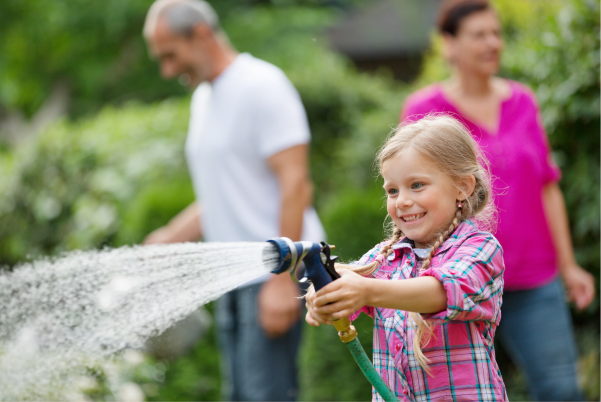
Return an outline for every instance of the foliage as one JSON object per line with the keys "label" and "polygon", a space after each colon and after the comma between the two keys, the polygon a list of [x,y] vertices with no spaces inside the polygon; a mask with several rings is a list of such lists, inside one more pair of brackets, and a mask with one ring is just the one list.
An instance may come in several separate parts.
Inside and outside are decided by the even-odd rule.
{"label": "foliage", "polygon": [[[146,12],[154,0],[107,1],[69,0],[40,1],[35,0],[5,0],[0,3],[0,101],[0,112],[10,112],[32,116],[47,98],[58,83],[66,84],[71,93],[70,116],[79,116],[97,112],[105,103],[120,104],[132,99],[148,102],[185,94],[185,89],[174,81],[168,82],[161,80],[156,63],[149,59],[144,41],[141,34]],[[335,9],[350,6],[363,0],[344,1],[308,0],[221,0],[211,2],[222,19],[226,21],[229,15],[239,15],[259,4],[276,6],[285,8],[297,4],[324,6]]]}
{"label": "foliage", "polygon": [[[108,107],[95,117],[72,124],[64,122],[55,125],[38,138],[5,157],[0,167],[0,187],[2,191],[0,202],[0,263],[11,264],[29,255],[52,254],[65,250],[94,248],[105,244],[116,245],[141,241],[148,230],[165,223],[166,217],[175,213],[193,200],[183,156],[183,143],[187,126],[187,100],[167,101],[151,106],[132,104],[119,110]],[[164,220],[157,221],[156,210],[160,211]],[[161,192],[165,195],[159,202],[156,194]]]}

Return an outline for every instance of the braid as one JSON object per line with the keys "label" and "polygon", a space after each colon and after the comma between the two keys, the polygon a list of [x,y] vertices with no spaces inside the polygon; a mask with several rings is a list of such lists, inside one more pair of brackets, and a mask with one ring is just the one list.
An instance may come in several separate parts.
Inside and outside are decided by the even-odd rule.
{"label": "braid", "polygon": [[[363,276],[371,276],[380,266],[380,262],[376,260],[362,267],[356,267],[347,265],[337,264],[336,267],[346,268],[350,269],[356,273]],[[387,244],[381,249],[379,254],[387,257],[392,251],[392,246],[400,240],[403,235],[402,231],[399,228],[395,227],[393,231],[392,235]]]}
{"label": "braid", "polygon": [[[422,368],[429,374],[430,370],[427,364],[429,363],[429,359],[425,357],[421,349],[422,339],[426,345],[428,343],[432,335],[432,329],[429,324],[425,321],[419,313],[412,312],[408,314],[413,320],[417,327],[413,342],[414,356]],[[446,241],[459,225],[463,221],[462,216],[462,209],[458,208],[448,228],[440,234],[438,238],[431,248],[428,254],[422,263],[421,270],[427,269],[430,265],[434,254],[439,247]]]}
{"label": "braid", "polygon": [[425,270],[430,266],[432,257],[438,248],[443,244],[459,225],[462,220],[462,209],[458,208],[449,226],[445,231],[441,232],[438,238],[431,248],[429,252],[422,263],[421,270]]}

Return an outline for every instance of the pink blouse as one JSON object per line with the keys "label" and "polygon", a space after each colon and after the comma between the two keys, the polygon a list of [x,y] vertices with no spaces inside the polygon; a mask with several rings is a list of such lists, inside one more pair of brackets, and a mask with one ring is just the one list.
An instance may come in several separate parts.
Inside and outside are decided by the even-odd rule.
{"label": "pink blouse", "polygon": [[543,187],[560,180],[561,172],[551,157],[550,150],[537,102],[531,90],[520,83],[508,81],[513,94],[501,104],[498,130],[495,134],[466,118],[444,95],[439,84],[434,84],[416,92],[406,99],[400,120],[415,120],[431,112],[449,113],[467,126],[490,162],[495,200],[498,211],[498,222],[496,236],[504,250],[505,269],[504,280],[506,290],[519,290],[539,287],[553,280],[558,272],[556,252],[544,211],[542,195]]}

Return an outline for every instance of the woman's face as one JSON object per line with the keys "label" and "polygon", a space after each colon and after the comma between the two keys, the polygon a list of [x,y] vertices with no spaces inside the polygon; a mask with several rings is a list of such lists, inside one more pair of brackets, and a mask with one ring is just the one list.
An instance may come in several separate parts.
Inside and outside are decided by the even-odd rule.
{"label": "woman's face", "polygon": [[503,41],[501,35],[501,26],[497,16],[494,10],[491,9],[473,13],[464,18],[460,23],[456,36],[445,35],[445,40],[447,56],[456,68],[466,73],[482,75],[490,75],[494,74],[498,71],[500,62],[500,57],[503,47]]}

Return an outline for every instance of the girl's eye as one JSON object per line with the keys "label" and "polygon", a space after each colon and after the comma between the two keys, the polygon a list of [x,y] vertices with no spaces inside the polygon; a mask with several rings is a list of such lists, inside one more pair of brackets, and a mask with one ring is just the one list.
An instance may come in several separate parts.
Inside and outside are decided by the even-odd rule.
{"label": "girl's eye", "polygon": [[418,182],[417,183],[413,183],[411,186],[411,188],[415,190],[421,188],[425,184]]}
{"label": "girl's eye", "polygon": [[398,190],[396,189],[388,189],[387,192],[387,194],[392,196],[397,194],[398,192]]}

